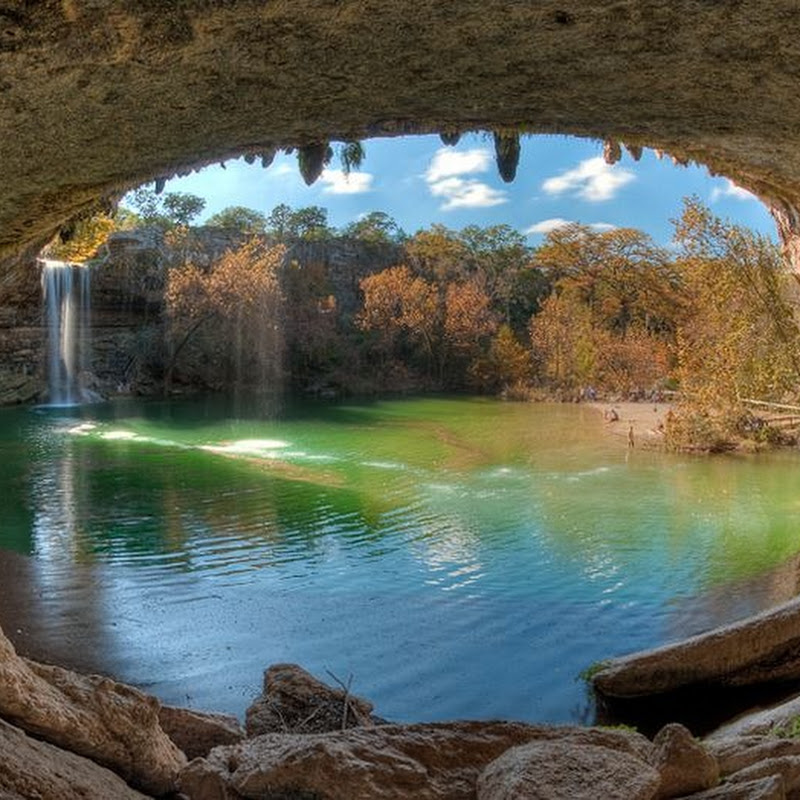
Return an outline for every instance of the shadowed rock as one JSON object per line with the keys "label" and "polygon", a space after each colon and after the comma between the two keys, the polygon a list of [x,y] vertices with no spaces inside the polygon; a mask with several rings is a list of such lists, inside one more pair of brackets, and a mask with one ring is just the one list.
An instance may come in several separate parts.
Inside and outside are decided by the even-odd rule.
{"label": "shadowed rock", "polygon": [[779,775],[736,784],[726,784],[713,789],[691,795],[691,800],[786,800],[787,796],[783,780]]}
{"label": "shadowed rock", "polygon": [[671,645],[609,661],[591,678],[594,688],[603,700],[613,705],[614,698],[640,698],[693,687],[740,687],[800,679],[800,600],[794,600],[784,605],[751,618]]}
{"label": "shadowed rock", "polygon": [[46,743],[33,739],[20,730],[0,720],[0,800],[128,800],[144,800],[145,796],[127,786],[123,780],[108,769],[101,767],[89,760]]}
{"label": "shadowed rock", "polygon": [[189,759],[206,756],[214,747],[235,744],[245,739],[245,731],[236,717],[225,714],[203,712],[187,709],[161,705],[159,712],[159,720],[161,728]]}
{"label": "shadowed rock", "polygon": [[[711,741],[729,738],[735,736],[744,736],[756,734],[764,734],[772,732],[781,733],[787,733],[797,726],[800,719],[800,696],[795,696],[788,700],[768,708],[744,714],[740,716],[709,734],[705,739]],[[798,734],[800,730],[794,730]]]}
{"label": "shadowed rock", "polygon": [[153,794],[163,794],[174,789],[178,772],[186,762],[184,756],[162,731],[158,722],[158,701],[132,688],[98,676],[83,676],[61,668],[35,663],[17,656],[11,643],[0,630],[0,716],[27,732],[58,746],[91,759],[113,770],[131,784]]}

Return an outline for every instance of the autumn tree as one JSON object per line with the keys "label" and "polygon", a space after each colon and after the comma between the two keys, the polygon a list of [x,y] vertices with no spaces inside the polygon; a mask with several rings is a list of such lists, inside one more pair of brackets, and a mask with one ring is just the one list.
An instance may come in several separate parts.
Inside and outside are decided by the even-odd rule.
{"label": "autumn tree", "polygon": [[194,369],[191,377],[212,385],[212,376],[223,375],[226,386],[245,389],[254,394],[266,394],[280,386],[282,377],[283,323],[283,301],[279,273],[285,254],[283,246],[268,248],[259,240],[251,240],[236,250],[228,252],[205,270],[191,264],[173,268],[169,272],[165,300],[170,358],[166,370],[166,387],[170,387],[174,371],[182,365],[190,372],[187,355],[191,347],[195,352],[194,363],[202,366]]}
{"label": "autumn tree", "polygon": [[690,301],[680,320],[678,332],[678,372],[683,393],[701,408],[719,411],[734,410],[743,398],[778,401],[798,396],[800,338],[797,322],[796,285],[784,267],[778,247],[768,239],[716,217],[696,199],[685,200],[682,216],[675,222],[675,239],[680,248],[678,263]]}
{"label": "autumn tree", "polygon": [[77,263],[83,263],[96,256],[98,252],[110,235],[117,227],[114,218],[105,212],[99,212],[81,218],[77,220],[47,247],[47,256],[59,260]]}

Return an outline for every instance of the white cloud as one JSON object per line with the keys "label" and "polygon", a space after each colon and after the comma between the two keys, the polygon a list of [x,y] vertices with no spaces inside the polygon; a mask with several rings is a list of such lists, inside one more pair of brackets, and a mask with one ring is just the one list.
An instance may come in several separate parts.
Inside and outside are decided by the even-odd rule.
{"label": "white cloud", "polygon": [[450,177],[438,181],[430,185],[431,195],[445,199],[440,209],[447,211],[459,208],[480,208],[491,207],[508,202],[507,192],[495,189],[480,181],[473,179],[466,179],[455,177]]}
{"label": "white cloud", "polygon": [[616,230],[618,226],[609,223],[599,222],[597,223],[591,223],[589,227],[598,232],[608,232],[614,230]]}
{"label": "white cloud", "polygon": [[532,225],[522,232],[527,235],[538,234],[546,234],[563,227],[573,224],[573,221],[567,220],[563,218],[549,218],[541,221]]}
{"label": "white cloud", "polygon": [[722,186],[716,186],[712,189],[711,196],[711,202],[715,202],[721,198],[729,197],[739,200],[757,200],[757,197],[747,190],[737,185],[728,179],[725,179]]}
{"label": "white cloud", "polygon": [[569,194],[591,202],[601,202],[613,199],[620,189],[635,179],[635,173],[618,166],[607,164],[601,156],[579,162],[577,167],[545,180],[542,187],[545,192],[554,196]]}
{"label": "white cloud", "polygon": [[347,174],[342,170],[324,169],[319,179],[323,184],[323,194],[359,194],[371,191],[374,177],[371,173],[361,172],[351,172]]}
{"label": "white cloud", "polygon": [[445,178],[469,174],[485,172],[489,169],[492,159],[491,153],[486,149],[473,149],[465,151],[458,151],[448,147],[437,150],[424,177],[429,185],[433,184]]}
{"label": "white cloud", "polygon": [[441,148],[435,154],[424,176],[432,196],[444,199],[440,209],[445,211],[460,208],[484,208],[494,206],[508,202],[508,194],[504,191],[492,188],[487,184],[474,178],[463,177],[476,173],[486,172],[491,166],[492,156],[488,149],[473,149],[465,151],[459,151],[448,148]]}
{"label": "white cloud", "polygon": [[[562,218],[552,218],[543,220],[532,225],[522,232],[527,235],[540,234],[546,235],[555,230],[574,224],[582,224],[575,221]],[[591,223],[586,226],[600,233],[615,230],[617,226],[609,223],[600,222],[596,223]]]}

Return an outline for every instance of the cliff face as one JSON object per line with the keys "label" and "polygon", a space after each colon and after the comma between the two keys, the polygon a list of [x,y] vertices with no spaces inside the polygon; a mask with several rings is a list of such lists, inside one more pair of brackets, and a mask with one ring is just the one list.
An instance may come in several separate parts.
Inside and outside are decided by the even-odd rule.
{"label": "cliff face", "polygon": [[[245,237],[237,232],[211,228],[192,229],[178,244],[168,242],[159,230],[138,230],[112,234],[101,257],[91,269],[90,351],[83,380],[86,388],[104,397],[116,394],[158,394],[163,390],[165,365],[167,360],[163,311],[167,274],[171,265],[189,261],[204,269],[229,250],[242,245]],[[34,259],[20,262],[0,278],[0,405],[44,400],[46,391],[48,329],[42,300],[41,265]],[[318,269],[341,314],[348,318],[357,311],[360,301],[359,279],[394,264],[398,254],[395,246],[377,246],[346,239],[315,242],[299,241],[289,244],[284,261],[284,272],[293,264]],[[221,379],[203,353],[193,353],[191,346],[183,355],[172,388],[217,389]],[[281,281],[285,298],[285,317],[292,317],[292,291],[284,273]]]}
{"label": "cliff face", "polygon": [[799,228],[795,208],[800,207],[800,153],[796,133],[800,126],[800,25],[793,0],[538,0],[534,3],[511,0],[317,0],[137,2],[133,0],[50,0],[0,6],[0,260],[46,240],[64,221],[102,197],[145,181],[236,154],[271,154],[275,147],[307,144],[331,139],[475,129],[570,133],[657,147],[683,160],[696,159],[757,193],[776,209],[782,234],[791,241]]}

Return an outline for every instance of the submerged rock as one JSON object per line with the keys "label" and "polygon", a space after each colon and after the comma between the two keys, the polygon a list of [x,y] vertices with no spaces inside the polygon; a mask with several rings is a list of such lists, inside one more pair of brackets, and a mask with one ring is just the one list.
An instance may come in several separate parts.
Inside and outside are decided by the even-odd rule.
{"label": "submerged rock", "polygon": [[98,676],[83,676],[62,668],[38,664],[19,657],[8,639],[0,632],[0,715],[14,725],[56,746],[93,760],[111,769],[134,786],[152,794],[164,794],[174,789],[178,773],[187,760],[160,728],[158,719],[159,701],[132,688]]}
{"label": "submerged rock", "polygon": [[145,800],[145,796],[126,785],[124,781],[111,771],[84,758],[28,736],[22,731],[0,720],[0,800],[107,800]]}
{"label": "submerged rock", "polygon": [[574,748],[595,747],[630,756],[647,775],[654,775],[653,794],[658,785],[658,774],[644,762],[652,749],[650,743],[639,734],[617,731],[564,727],[560,728],[503,722],[458,722],[409,725],[386,725],[320,734],[266,734],[231,747],[215,748],[206,759],[193,760],[181,774],[181,789],[194,800],[253,799],[274,796],[313,797],[317,800],[395,800],[408,797],[417,800],[474,800],[478,777],[484,768],[509,748],[535,741],[557,741]]}
{"label": "submerged rock", "polygon": [[477,800],[549,800],[554,797],[575,800],[650,800],[655,797],[660,781],[659,773],[639,758],[628,753],[593,745],[577,744],[567,741],[546,741],[531,743],[509,749],[485,768],[477,781]]}
{"label": "submerged rock", "polygon": [[343,690],[331,688],[294,663],[271,665],[265,672],[263,692],[246,711],[246,730],[249,737],[270,733],[320,733],[354,727],[369,726],[382,721],[372,718],[373,707],[370,702]]}
{"label": "submerged rock", "polygon": [[159,713],[159,721],[162,729],[190,760],[199,757],[205,757],[214,747],[235,744],[245,739],[245,731],[238,719],[231,715],[205,712],[169,706],[161,706]]}

